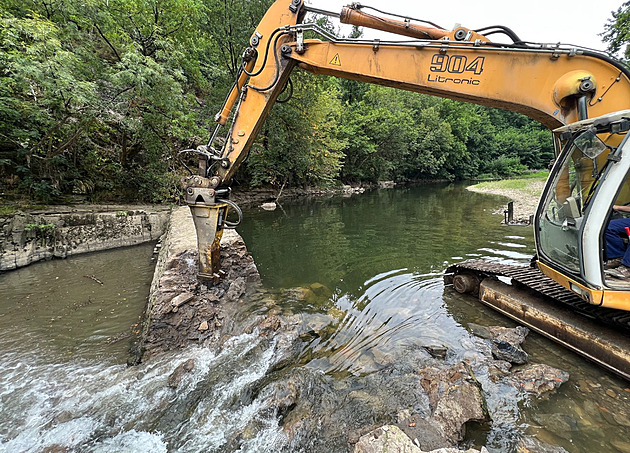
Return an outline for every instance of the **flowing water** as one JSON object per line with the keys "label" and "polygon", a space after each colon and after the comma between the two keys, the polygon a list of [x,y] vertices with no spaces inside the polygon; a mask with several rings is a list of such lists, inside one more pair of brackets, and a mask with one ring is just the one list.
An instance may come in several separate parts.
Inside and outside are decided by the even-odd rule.
{"label": "flowing water", "polygon": [[[347,436],[361,427],[392,422],[391,417],[403,405],[422,408],[412,389],[389,379],[437,362],[420,347],[429,345],[447,347],[446,364],[476,360],[480,340],[470,333],[469,324],[514,326],[511,322],[443,285],[442,272],[450,264],[471,257],[527,265],[534,249],[531,228],[499,226],[500,217],[491,213],[504,202],[498,198],[471,193],[456,184],[378,191],[349,198],[313,199],[285,204],[274,212],[251,210],[239,230],[258,266],[263,283],[284,315],[292,315],[318,334],[302,335],[286,356],[288,337],[263,338],[255,333],[237,335],[217,351],[193,347],[171,353],[136,367],[126,367],[128,340],[143,309],[153,270],[150,245],[37,264],[0,276],[0,451],[157,452],[161,451],[206,452],[328,452],[347,451]],[[466,446],[487,445],[491,452],[516,452],[519,438],[527,437],[577,453],[630,451],[629,385],[532,333],[524,344],[531,361],[546,363],[570,372],[572,378],[556,392],[540,399],[530,398],[479,373],[493,421],[489,426],[469,429]],[[301,392],[288,414],[269,404],[280,392],[299,383]],[[188,358],[196,364],[176,390],[166,386],[168,375]],[[270,308],[255,300],[235,316],[241,320]],[[281,290],[298,287],[309,297],[291,297]],[[315,426],[304,426],[307,412],[320,422]]]}

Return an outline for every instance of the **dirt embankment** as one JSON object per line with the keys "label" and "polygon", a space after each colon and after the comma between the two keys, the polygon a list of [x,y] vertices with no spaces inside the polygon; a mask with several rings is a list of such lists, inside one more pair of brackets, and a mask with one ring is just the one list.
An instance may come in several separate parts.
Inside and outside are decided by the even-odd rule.
{"label": "dirt embankment", "polygon": [[[537,180],[530,180],[523,184],[522,187],[517,188],[502,184],[502,181],[483,183],[467,187],[466,189],[474,192],[490,194],[502,196],[507,198],[506,206],[509,201],[514,201],[514,220],[521,222],[528,222],[531,216],[535,214],[538,205],[539,199],[544,187],[545,181]],[[503,215],[505,206],[504,205],[494,213]]]}

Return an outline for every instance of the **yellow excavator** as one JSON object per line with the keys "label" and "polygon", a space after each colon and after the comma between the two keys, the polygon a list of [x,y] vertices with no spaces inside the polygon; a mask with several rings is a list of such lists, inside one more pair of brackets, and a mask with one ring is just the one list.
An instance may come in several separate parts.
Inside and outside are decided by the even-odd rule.
{"label": "yellow excavator", "polygon": [[[248,153],[274,102],[287,86],[290,73],[296,67],[314,73],[371,83],[519,112],[533,118],[554,131],[556,158],[534,219],[537,253],[534,267],[555,284],[540,291],[553,294],[559,288],[585,305],[630,311],[630,280],[610,277],[605,271],[605,231],[616,206],[630,203],[630,144],[626,140],[630,124],[630,69],[606,54],[581,47],[523,42],[511,29],[500,25],[473,30],[460,26],[450,31],[431,23],[394,15],[373,15],[369,7],[353,4],[336,13],[320,10],[299,0],[277,0],[268,10],[252,35],[233,86],[216,120],[218,124],[208,144],[194,150],[199,156],[199,173],[184,180],[185,198],[192,211],[198,234],[200,279],[220,279],[219,244],[223,228],[233,226],[226,220],[228,209],[239,209],[228,198],[231,180]],[[504,270],[478,263],[451,269],[456,290],[476,292],[480,277],[491,275],[507,275],[524,285],[545,286],[536,275],[515,276]],[[337,17],[343,23],[385,31],[397,38],[365,39],[340,38],[314,23],[302,23],[309,13]],[[491,41],[490,37],[501,36],[501,41]]]}

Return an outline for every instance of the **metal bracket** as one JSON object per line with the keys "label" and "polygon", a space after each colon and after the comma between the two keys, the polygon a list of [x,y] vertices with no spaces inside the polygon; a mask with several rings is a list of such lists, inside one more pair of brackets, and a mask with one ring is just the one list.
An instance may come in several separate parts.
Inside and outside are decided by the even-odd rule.
{"label": "metal bracket", "polygon": [[380,39],[375,39],[373,45],[373,51],[376,52],[379,50],[380,46]]}
{"label": "metal bracket", "polygon": [[298,30],[296,33],[296,53],[300,54],[304,52],[305,51],[304,46],[304,34],[302,30]]}
{"label": "metal bracket", "polygon": [[292,0],[292,4],[289,7],[289,8],[292,13],[296,13],[298,11],[299,7],[301,4],[301,0]]}
{"label": "metal bracket", "polygon": [[559,48],[560,44],[559,42],[556,46],[552,55],[551,58],[553,60],[559,59],[561,55],[560,49]]}

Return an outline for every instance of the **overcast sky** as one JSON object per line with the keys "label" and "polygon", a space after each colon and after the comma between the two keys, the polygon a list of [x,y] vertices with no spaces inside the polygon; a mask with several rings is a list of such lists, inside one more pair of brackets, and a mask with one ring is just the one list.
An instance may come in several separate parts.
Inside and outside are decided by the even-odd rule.
{"label": "overcast sky", "polygon": [[[512,29],[519,37],[525,41],[555,43],[559,42],[580,45],[604,51],[606,46],[598,35],[604,31],[604,26],[612,16],[612,11],[616,11],[624,0],[530,0],[515,2],[508,0],[423,0],[419,1],[401,0],[362,0],[361,4],[373,7],[385,11],[430,21],[450,30],[457,24],[472,29],[493,25],[503,25]],[[352,3],[352,0],[306,0],[314,7],[331,11],[340,12],[343,6]],[[342,33],[349,34],[348,29],[342,28]],[[495,39],[503,41],[500,35],[496,35]]]}

